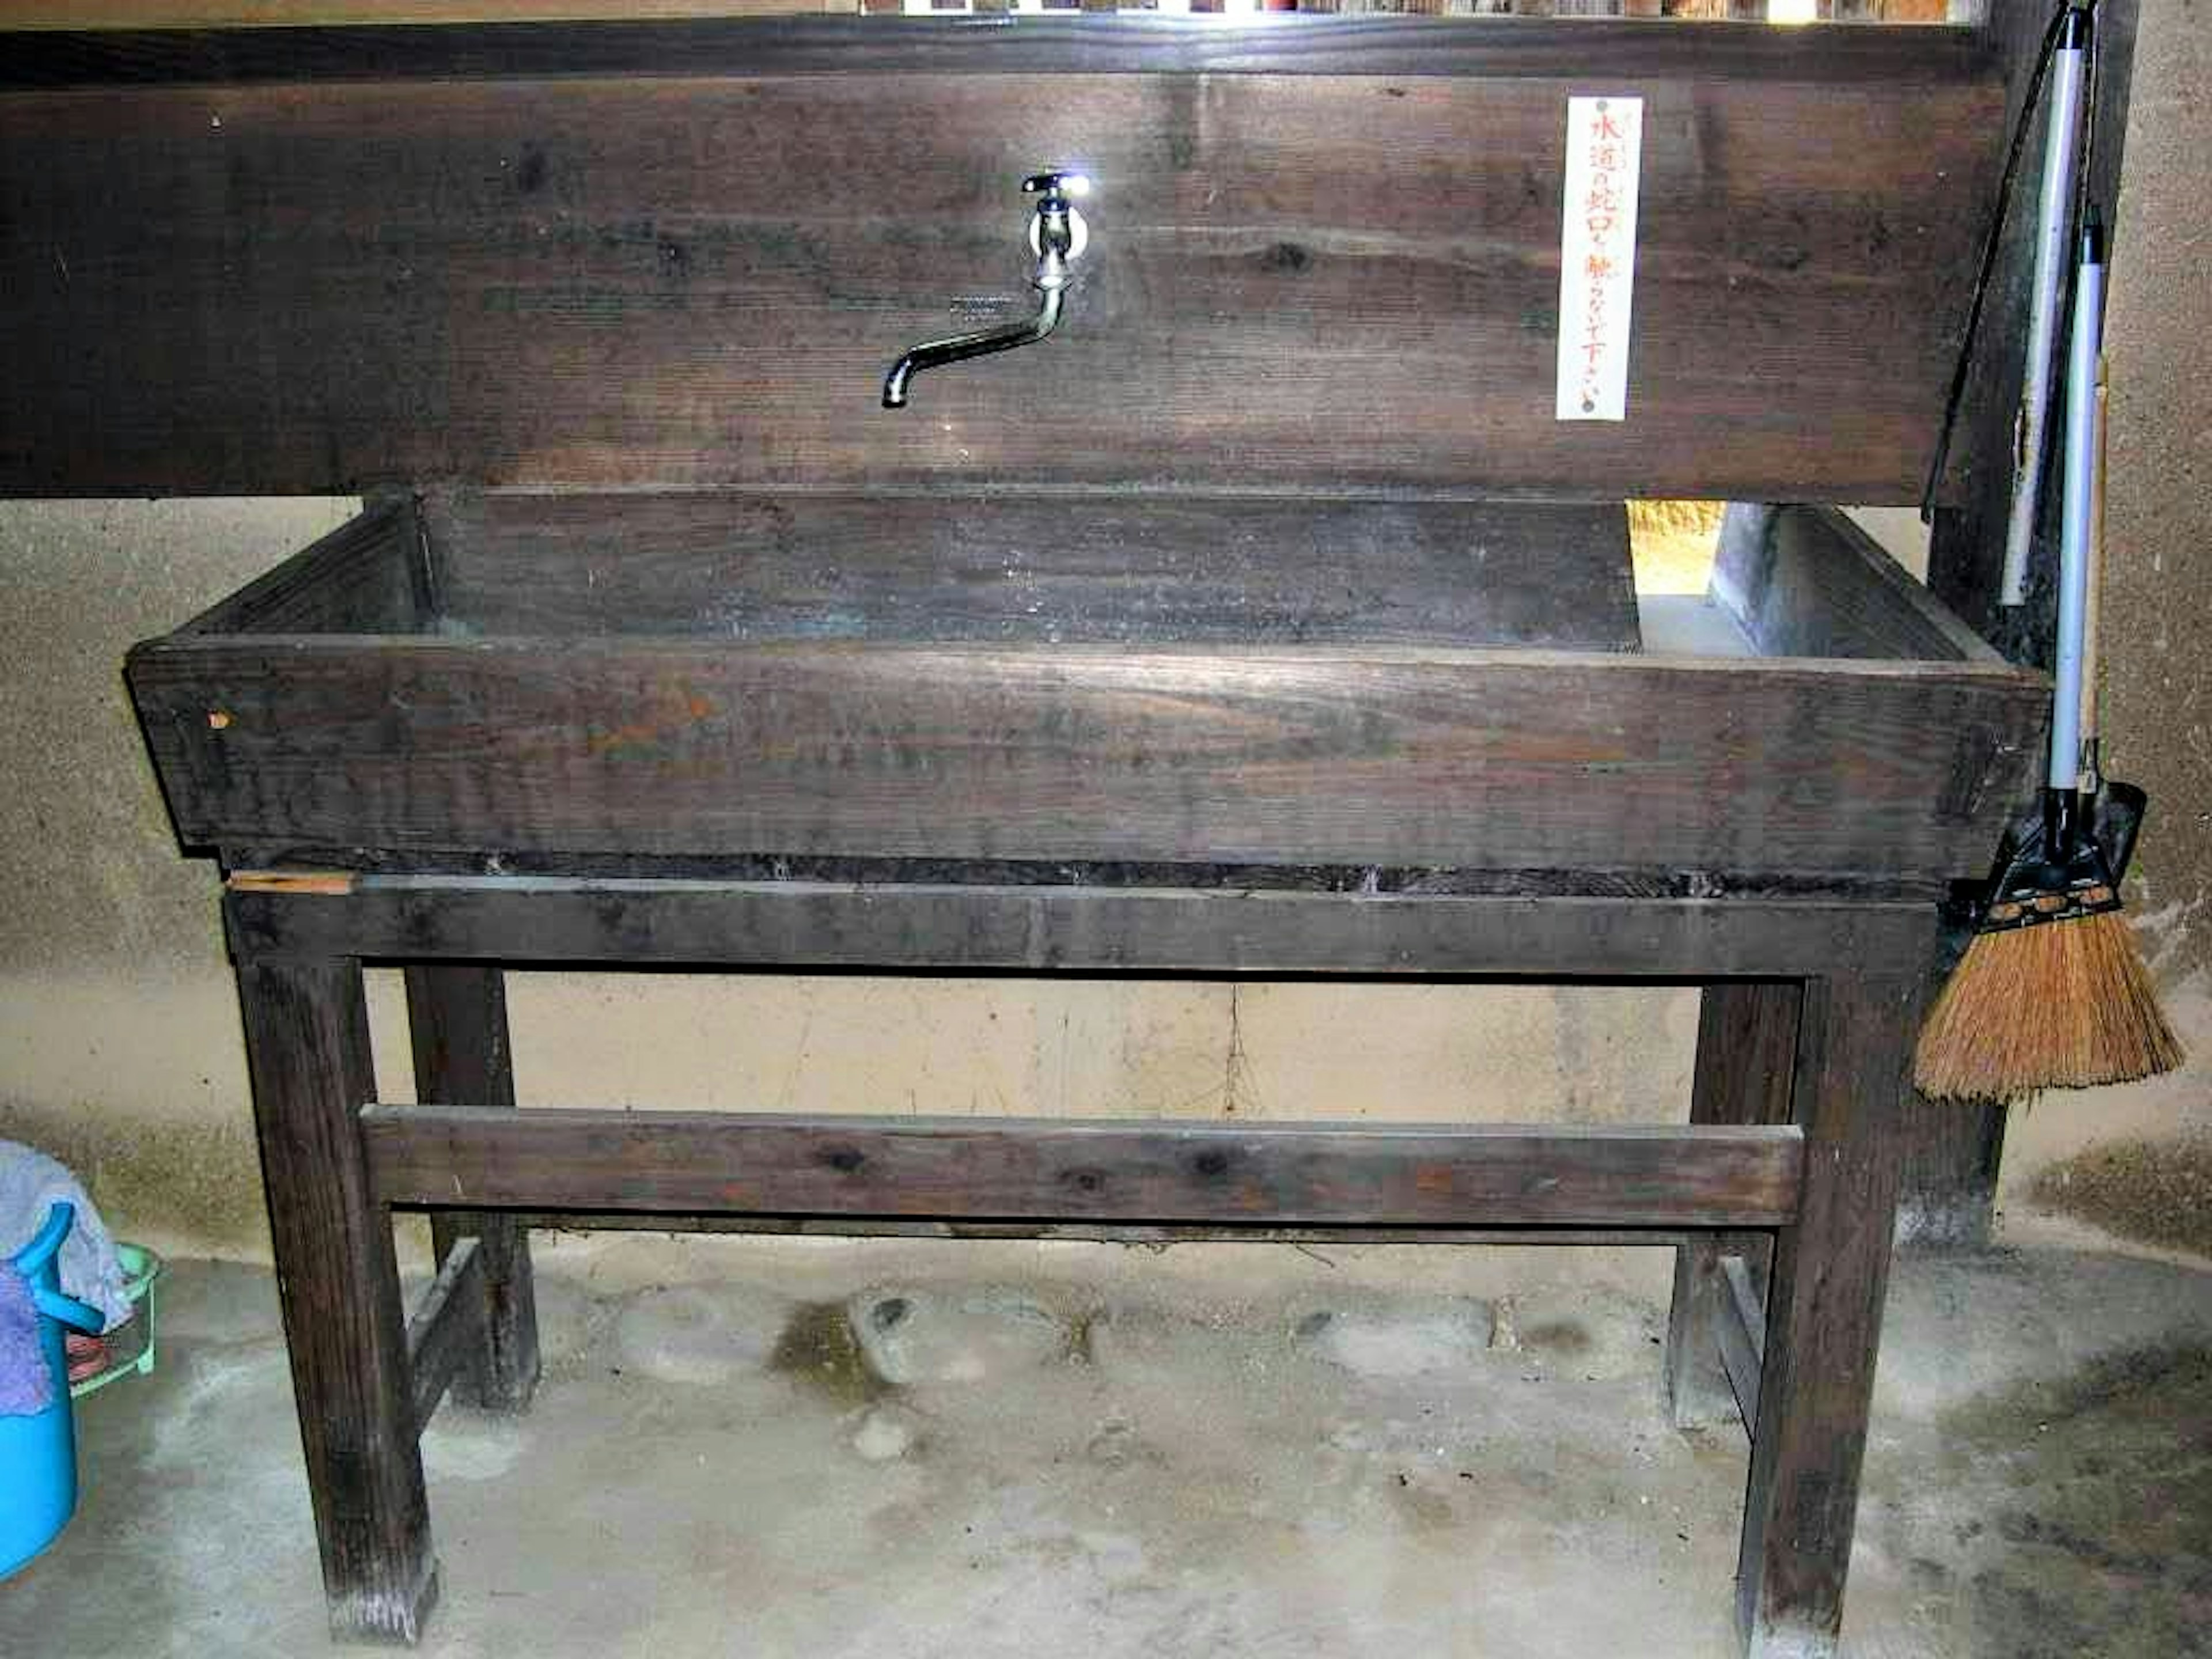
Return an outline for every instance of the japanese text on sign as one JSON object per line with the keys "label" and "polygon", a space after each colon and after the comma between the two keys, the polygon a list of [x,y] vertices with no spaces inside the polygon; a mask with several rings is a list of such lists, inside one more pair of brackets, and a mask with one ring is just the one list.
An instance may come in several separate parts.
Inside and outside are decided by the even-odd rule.
{"label": "japanese text on sign", "polygon": [[1569,98],[1558,346],[1557,419],[1620,421],[1625,418],[1640,166],[1642,99],[1615,96]]}

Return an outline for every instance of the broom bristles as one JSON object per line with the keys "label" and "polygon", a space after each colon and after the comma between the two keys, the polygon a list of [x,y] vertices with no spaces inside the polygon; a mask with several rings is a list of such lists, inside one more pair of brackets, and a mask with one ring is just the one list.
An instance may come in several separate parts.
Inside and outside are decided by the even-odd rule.
{"label": "broom bristles", "polygon": [[2161,1011],[2148,967],[2123,913],[2109,911],[2089,916],[1977,935],[1929,1014],[1915,1053],[1915,1086],[1932,1097],[2017,1103],[2049,1087],[2076,1088],[2134,1080],[2176,1069],[2186,1056]]}

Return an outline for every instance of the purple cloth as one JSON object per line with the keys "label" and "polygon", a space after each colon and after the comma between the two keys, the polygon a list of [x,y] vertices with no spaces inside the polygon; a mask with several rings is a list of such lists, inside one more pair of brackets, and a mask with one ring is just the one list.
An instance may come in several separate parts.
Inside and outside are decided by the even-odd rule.
{"label": "purple cloth", "polygon": [[0,1261],[0,1415],[27,1415],[45,1410],[53,1399],[53,1382],[41,1341],[40,1323],[27,1281],[10,1265]]}
{"label": "purple cloth", "polygon": [[58,1258],[59,1288],[64,1294],[90,1304],[106,1317],[106,1328],[112,1328],[132,1317],[125,1278],[112,1241],[91,1200],[74,1176],[57,1161],[26,1146],[0,1139],[0,1262],[12,1257],[37,1237],[57,1200],[72,1204],[76,1218]]}

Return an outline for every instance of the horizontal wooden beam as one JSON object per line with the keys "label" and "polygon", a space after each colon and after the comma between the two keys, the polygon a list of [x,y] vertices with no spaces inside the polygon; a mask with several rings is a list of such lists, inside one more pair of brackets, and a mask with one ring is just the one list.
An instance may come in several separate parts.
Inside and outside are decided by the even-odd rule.
{"label": "horizontal wooden beam", "polygon": [[479,1240],[464,1237],[449,1253],[407,1326],[406,1340],[414,1424],[417,1435],[428,1424],[449,1387],[482,1339],[486,1303]]}
{"label": "horizontal wooden beam", "polygon": [[1189,1224],[1016,1221],[936,1221],[877,1217],[764,1217],[709,1213],[646,1212],[571,1208],[502,1212],[525,1230],[583,1232],[642,1231],[855,1238],[924,1238],[967,1242],[1031,1241],[1097,1243],[1155,1248],[1190,1243],[1287,1244],[1311,1249],[1387,1245],[1617,1247],[1664,1249],[1711,1237],[1707,1229],[1612,1228],[1541,1225],[1475,1227],[1273,1226],[1227,1223]]}
{"label": "horizontal wooden beam", "polygon": [[2032,774],[2050,705],[2046,681],[2000,664],[1751,662],[1503,649],[790,644],[738,647],[702,640],[252,637],[174,637],[135,648],[127,672],[181,838],[192,846],[284,845],[708,856],[767,852],[867,857],[1225,861],[1745,872],[1779,878],[1944,880],[1978,873]]}
{"label": "horizontal wooden beam", "polygon": [[1782,1224],[1796,1212],[1802,1172],[1802,1139],[1790,1127],[1606,1127],[1496,1125],[1394,1127],[1348,1123],[1255,1126],[1148,1121],[798,1116],[373,1105],[362,1111],[362,1129],[374,1188],[386,1203],[490,1208],[605,1207],[656,1212],[1279,1224],[1524,1224],[1751,1227]]}
{"label": "horizontal wooden beam", "polygon": [[1761,77],[1785,82],[1924,86],[1992,77],[1995,59],[1985,40],[1972,28],[1764,30],[1681,21],[1662,27],[1578,18],[1561,27],[1528,19],[1268,17],[1248,21],[1132,16],[899,20],[818,17],[624,20],[463,25],[394,25],[33,33],[15,38],[0,65],[0,88],[108,85],[659,75],[1175,73],[1577,77],[1593,83],[1611,79]]}
{"label": "horizontal wooden beam", "polygon": [[1920,961],[1928,952],[1936,920],[1932,902],[1501,897],[1092,887],[850,884],[513,877],[362,877],[340,892],[234,887],[226,896],[232,950],[241,959],[291,957],[817,969],[856,968],[948,974],[978,971],[1418,975],[1492,974],[1643,978],[1804,977],[1848,962]]}

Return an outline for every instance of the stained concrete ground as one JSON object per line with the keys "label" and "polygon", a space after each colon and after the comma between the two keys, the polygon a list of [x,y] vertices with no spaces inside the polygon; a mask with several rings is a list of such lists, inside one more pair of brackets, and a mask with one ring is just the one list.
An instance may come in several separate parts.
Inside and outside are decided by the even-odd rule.
{"label": "stained concrete ground", "polygon": [[[538,1243],[547,1376],[529,1415],[502,1420],[447,1406],[423,1444],[446,1592],[423,1651],[436,1659],[504,1656],[1164,1656],[1732,1655],[1728,1589],[1747,1457],[1740,1430],[1678,1434],[1657,1401],[1663,1261],[1642,1252],[1622,1274],[1561,1278],[1547,1266],[1577,1253],[825,1243],[605,1236]],[[2212,1651],[2212,1274],[2109,1255],[2045,1249],[1906,1260],[1893,1288],[1847,1631],[1853,1656],[2172,1656]],[[83,1507],[51,1553],[0,1590],[0,1654],[308,1656],[325,1650],[319,1589],[270,1279],[247,1267],[185,1262],[163,1288],[159,1369],[82,1402]]]}

